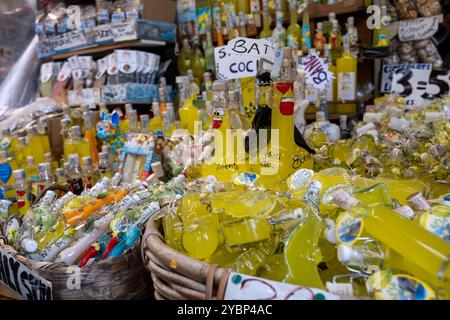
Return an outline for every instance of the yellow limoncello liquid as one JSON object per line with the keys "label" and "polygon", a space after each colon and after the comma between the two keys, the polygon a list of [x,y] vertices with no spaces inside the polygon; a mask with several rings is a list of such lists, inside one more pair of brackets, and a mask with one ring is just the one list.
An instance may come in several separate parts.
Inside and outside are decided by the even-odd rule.
{"label": "yellow limoncello liquid", "polygon": [[[412,264],[420,268],[430,276],[444,281],[448,283],[450,279],[450,267],[449,263],[450,249],[450,243],[438,237],[412,221],[407,220],[387,206],[383,205],[390,202],[385,187],[381,184],[354,194],[356,198],[364,203],[367,207],[367,216],[364,220],[364,227],[366,232],[378,240],[397,252]],[[415,270],[405,270],[413,274]]]}
{"label": "yellow limoncello liquid", "polygon": [[283,280],[286,282],[314,288],[323,289],[324,287],[317,266],[322,260],[321,253],[318,244],[321,233],[321,223],[318,218],[309,213],[305,219],[293,233],[285,246],[284,253],[289,272]]}
{"label": "yellow limoncello liquid", "polygon": [[179,109],[179,113],[181,125],[182,129],[188,130],[191,134],[194,134],[195,130],[195,121],[198,121],[198,115],[199,113],[198,108],[193,105],[193,98],[192,97],[185,99],[183,102],[183,107]]}
{"label": "yellow limoncello liquid", "polygon": [[42,250],[50,244],[51,244],[63,236],[66,229],[66,225],[65,224],[61,218],[59,218],[54,226],[50,229],[46,231],[41,232],[35,235],[35,241],[37,242],[38,246],[39,249]]}
{"label": "yellow limoncello liquid", "polygon": [[[342,56],[338,59],[336,63],[337,81],[338,88],[337,92],[339,101],[352,101],[356,100],[357,62],[356,58],[351,54],[348,41],[348,37],[344,37],[344,52]],[[337,106],[337,112],[342,114],[349,113],[356,113],[356,103],[339,103]]]}
{"label": "yellow limoncello liquid", "polygon": [[192,194],[188,194],[183,198],[181,208],[181,215],[183,226],[183,231],[181,241],[183,250],[195,259],[204,259],[210,257],[216,250],[219,244],[218,219],[217,215],[215,215],[208,211],[206,204],[202,203],[199,192]]}

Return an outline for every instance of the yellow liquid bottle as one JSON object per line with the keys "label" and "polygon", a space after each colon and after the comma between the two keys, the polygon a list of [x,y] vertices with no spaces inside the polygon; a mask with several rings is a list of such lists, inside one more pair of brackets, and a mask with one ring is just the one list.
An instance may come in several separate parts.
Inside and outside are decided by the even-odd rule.
{"label": "yellow liquid bottle", "polygon": [[184,77],[182,88],[182,92],[180,94],[180,99],[184,105],[179,109],[180,120],[182,129],[188,130],[192,134],[194,134],[195,121],[198,121],[198,116],[199,112],[197,108],[193,105],[193,101],[195,97],[191,94],[189,82],[189,77]]}
{"label": "yellow liquid bottle", "polygon": [[[421,269],[437,282],[442,280],[448,283],[450,276],[450,267],[448,263],[448,259],[450,252],[450,243],[438,237],[412,221],[407,220],[392,209],[388,205],[392,202],[386,188],[382,183],[353,194],[355,198],[347,194],[343,199],[339,199],[337,203],[345,210],[351,210],[358,207],[362,203],[367,215],[364,219],[364,230],[375,239],[383,243],[397,252],[412,264]],[[414,270],[406,270],[415,276]]]}
{"label": "yellow liquid bottle", "polygon": [[5,193],[5,197],[9,197],[14,198],[15,196],[14,191],[12,188],[14,181],[13,171],[19,169],[19,167],[15,159],[9,156],[9,153],[6,151],[0,151],[0,162],[2,166],[1,169],[1,175],[0,177],[1,183],[4,187]]}
{"label": "yellow liquid bottle", "polygon": [[209,212],[206,204],[201,199],[201,194],[197,193],[185,195],[182,201],[180,213],[181,215],[183,226],[183,232],[181,240],[182,246],[185,252],[197,259],[205,259],[213,255],[219,245],[218,216]]}
{"label": "yellow liquid bottle", "polygon": [[337,77],[337,88],[338,86],[337,95],[338,101],[342,102],[337,105],[337,112],[341,114],[352,113],[356,113],[356,104],[354,103],[341,103],[346,101],[355,101],[356,99],[357,68],[357,59],[351,54],[349,44],[348,36],[344,36],[344,52],[341,58],[337,59],[336,67]]}
{"label": "yellow liquid bottle", "polygon": [[271,15],[269,14],[268,1],[269,0],[263,0],[263,27],[260,33],[259,38],[263,39],[264,38],[270,38],[272,35],[271,25],[272,21]]}
{"label": "yellow liquid bottle", "polygon": [[193,70],[195,78],[202,80],[203,79],[203,75],[206,70],[206,64],[204,55],[200,47],[200,41],[198,36],[194,36],[193,40],[194,44],[191,57],[191,69]]}
{"label": "yellow liquid bottle", "polygon": [[332,81],[332,86],[327,86],[327,101],[330,102],[334,102],[332,103],[328,103],[329,113],[336,113],[336,104],[334,103],[337,99],[337,71],[336,66],[333,62],[331,54],[331,45],[329,44],[325,44],[324,47],[324,56],[325,62],[329,64],[329,70],[332,74],[333,72],[334,77]]}
{"label": "yellow liquid bottle", "polygon": [[[261,182],[265,185],[270,187],[277,180],[285,180],[296,171],[302,168],[312,169],[313,163],[311,155],[304,149],[297,145],[294,139],[294,112],[295,102],[293,89],[294,89],[292,80],[294,77],[292,73],[295,69],[292,64],[293,62],[293,49],[289,48],[284,48],[284,59],[281,71],[280,81],[273,82],[273,94],[271,124],[271,129],[278,131],[278,142],[273,136],[269,146],[264,154],[267,154],[269,150],[275,149],[279,153],[278,157],[274,155],[269,156],[270,166],[277,172],[273,175],[261,175]],[[256,169],[250,171],[258,172]]]}
{"label": "yellow liquid bottle", "polygon": [[288,28],[286,33],[287,39],[287,46],[294,49],[296,53],[299,48],[301,37],[302,31],[299,25],[298,24],[298,13],[297,11],[298,7],[294,1],[293,0],[290,4],[290,24]]}
{"label": "yellow liquid bottle", "polygon": [[27,183],[26,174],[25,170],[21,169],[19,169],[14,171],[13,170],[13,174],[15,183],[15,189],[17,196],[17,203],[19,211],[21,215],[25,215],[30,207],[30,204],[27,193]]}
{"label": "yellow liquid bottle", "polygon": [[162,132],[163,130],[163,120],[160,115],[160,109],[159,102],[157,101],[153,101],[152,106],[153,118],[150,120],[149,125],[150,132],[154,133],[155,132]]}
{"label": "yellow liquid bottle", "polygon": [[75,153],[77,153],[81,159],[85,157],[91,157],[91,146],[88,141],[83,138],[81,132],[81,128],[78,126],[73,126],[71,129],[71,142],[73,147],[75,151]]}
{"label": "yellow liquid bottle", "polygon": [[94,165],[97,166],[99,161],[98,154],[98,149],[96,135],[96,129],[94,121],[94,116],[92,112],[86,112],[83,114],[85,133],[85,139],[89,142],[91,150],[91,153]]}
{"label": "yellow liquid bottle", "polygon": [[308,187],[307,198],[308,203],[304,211],[305,217],[291,235],[285,247],[284,252],[286,262],[288,269],[288,273],[284,280],[286,282],[319,289],[324,289],[317,266],[322,260],[321,253],[319,247],[319,241],[322,231],[322,222],[319,216],[319,195],[321,188],[321,184],[316,181],[312,181]]}
{"label": "yellow liquid bottle", "polygon": [[37,163],[40,163],[45,162],[45,156],[44,147],[42,146],[41,139],[37,133],[37,131],[35,127],[30,127],[32,128],[27,129],[27,148],[29,149],[29,153],[33,155]]}
{"label": "yellow liquid bottle", "polygon": [[45,154],[46,153],[51,152],[48,134],[47,131],[46,119],[43,117],[41,117],[38,122],[37,128],[38,136],[40,140],[42,146]]}
{"label": "yellow liquid bottle", "polygon": [[5,129],[3,130],[2,131],[2,137],[0,141],[0,147],[2,151],[6,151],[8,152],[10,156],[15,157],[19,164],[21,161],[20,156],[19,156],[17,147],[18,145],[18,140],[17,138],[12,136],[10,131],[9,129]]}
{"label": "yellow liquid bottle", "polygon": [[177,66],[178,64],[178,69],[181,75],[185,75],[187,74],[187,70],[191,68],[191,62],[192,48],[190,47],[188,39],[184,39],[183,42],[183,46],[178,57]]}

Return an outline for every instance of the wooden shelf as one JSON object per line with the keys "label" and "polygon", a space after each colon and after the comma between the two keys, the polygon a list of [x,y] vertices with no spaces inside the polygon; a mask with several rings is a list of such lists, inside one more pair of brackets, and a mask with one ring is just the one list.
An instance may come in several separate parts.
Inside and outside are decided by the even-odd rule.
{"label": "wooden shelf", "polygon": [[44,59],[57,60],[63,60],[76,55],[93,55],[110,52],[116,49],[127,48],[131,47],[136,48],[144,48],[159,47],[167,45],[165,41],[146,40],[134,40],[130,41],[126,41],[120,42],[104,45],[98,45],[91,47],[54,55]]}

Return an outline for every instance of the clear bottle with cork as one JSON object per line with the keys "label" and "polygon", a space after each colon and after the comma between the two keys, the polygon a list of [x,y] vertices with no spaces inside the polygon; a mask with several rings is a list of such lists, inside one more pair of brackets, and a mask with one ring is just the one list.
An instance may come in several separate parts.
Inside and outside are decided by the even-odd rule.
{"label": "clear bottle with cork", "polygon": [[84,157],[82,160],[82,170],[84,178],[84,184],[86,189],[90,189],[99,179],[99,174],[98,170],[94,167],[93,160],[91,157]]}
{"label": "clear bottle with cork", "polygon": [[150,120],[149,115],[145,114],[140,116],[140,121],[141,125],[140,128],[140,132],[144,134],[149,134],[149,126]]}
{"label": "clear bottle with cork", "polygon": [[55,177],[56,175],[56,181],[58,185],[65,186],[67,185],[67,180],[66,173],[64,169],[65,168],[58,168],[57,167]]}
{"label": "clear bottle with cork", "polygon": [[358,43],[359,40],[358,31],[354,23],[354,18],[355,17],[351,16],[347,18],[346,28],[347,30],[347,34],[349,38],[350,49],[352,54],[357,58],[359,54]]}
{"label": "clear bottle with cork", "polygon": [[110,156],[109,153],[105,152],[101,152],[100,154],[99,152],[99,170],[101,178],[105,177],[111,179],[114,174],[114,171],[110,160]]}
{"label": "clear bottle with cork", "polygon": [[272,33],[272,37],[275,38],[276,42],[278,48],[282,48],[286,46],[286,30],[283,25],[283,13],[281,10],[281,8],[277,8],[276,15],[276,25]]}
{"label": "clear bottle with cork", "polygon": [[14,180],[15,184],[14,185],[17,196],[17,204],[20,214],[22,215],[26,214],[30,206],[30,202],[27,193],[27,182],[26,173],[24,169],[20,169],[13,171]]}
{"label": "clear bottle with cork", "polygon": [[[356,105],[354,101],[356,100],[357,69],[357,59],[351,54],[350,50],[349,37],[345,35],[344,40],[344,52],[341,58],[338,59],[336,64],[337,78],[337,91],[338,99],[340,103],[337,106],[337,112],[343,114],[356,112]],[[352,103],[341,103],[346,101],[352,101]]]}
{"label": "clear bottle with cork", "polygon": [[149,126],[150,132],[154,133],[155,132],[162,132],[163,130],[163,120],[161,116],[160,107],[159,101],[155,99],[152,104],[152,107],[153,117],[150,121]]}
{"label": "clear bottle with cork", "polygon": [[39,192],[41,192],[45,189],[53,184],[54,180],[54,179],[51,168],[51,164],[47,162],[43,163],[38,164],[38,186]]}
{"label": "clear bottle with cork", "polygon": [[69,155],[69,160],[68,171],[67,171],[69,187],[74,194],[79,195],[84,191],[83,177],[83,173],[80,166],[80,159],[78,154],[73,154]]}

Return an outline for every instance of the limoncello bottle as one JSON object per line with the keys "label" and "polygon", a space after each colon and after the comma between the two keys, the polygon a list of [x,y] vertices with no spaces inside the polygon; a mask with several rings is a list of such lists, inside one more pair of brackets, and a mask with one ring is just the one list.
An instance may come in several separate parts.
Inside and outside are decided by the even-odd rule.
{"label": "limoncello bottle", "polygon": [[195,121],[198,121],[198,110],[193,104],[194,97],[193,96],[190,89],[189,78],[185,77],[183,80],[182,91],[180,94],[180,101],[184,104],[179,110],[180,120],[182,128],[188,130],[192,134],[194,134],[194,129]]}
{"label": "limoncello bottle", "polygon": [[81,132],[81,128],[78,126],[73,126],[70,131],[71,135],[71,142],[76,151],[76,152],[80,157],[81,158],[89,156],[91,156],[91,146],[89,142],[85,139],[83,137]]}
{"label": "limoncello bottle", "polygon": [[91,148],[91,152],[93,163],[96,167],[98,164],[98,151],[96,135],[96,126],[94,122],[94,114],[91,112],[86,112],[83,114],[85,133],[85,138],[89,143]]}
{"label": "limoncello bottle", "polygon": [[30,154],[33,154],[35,159],[38,163],[45,162],[45,153],[43,145],[42,147],[41,139],[38,134],[37,131],[36,127],[31,127],[27,129],[27,144],[29,149]]}
{"label": "limoncello bottle", "polygon": [[149,126],[150,132],[154,133],[157,132],[162,132],[163,130],[163,121],[160,114],[160,108],[158,100],[155,99],[152,104],[152,107],[153,117],[150,121]]}
{"label": "limoncello bottle", "polygon": [[272,32],[271,27],[272,19],[269,13],[268,2],[268,0],[263,0],[263,28],[260,33],[259,38],[263,39],[264,38],[269,38],[272,36]]}
{"label": "limoncello bottle", "polygon": [[27,193],[27,183],[26,174],[25,170],[21,169],[20,169],[13,171],[13,173],[15,184],[15,189],[17,196],[17,203],[19,210],[20,214],[23,215],[27,212],[30,206],[30,204]]}
{"label": "limoncello bottle", "polygon": [[298,13],[297,11],[298,7],[296,3],[296,1],[291,1],[290,6],[290,24],[287,30],[287,46],[293,48],[296,52],[299,48],[302,32],[301,28],[298,24]]}
{"label": "limoncello bottle", "polygon": [[203,75],[206,70],[205,62],[205,58],[203,53],[200,47],[200,40],[198,36],[194,36],[193,41],[194,44],[191,56],[191,69],[193,70],[195,78],[202,79]]}
{"label": "limoncello bottle", "polygon": [[322,219],[319,213],[319,206],[320,200],[319,196],[322,186],[320,182],[316,181],[312,181],[308,186],[307,192],[305,196],[307,203],[304,210],[304,219],[292,233],[285,246],[284,253],[285,258],[288,269],[288,272],[284,280],[286,282],[314,288],[323,289],[324,286],[319,274],[317,266],[323,260],[320,252],[318,243],[322,232]]}
{"label": "limoncello bottle", "polygon": [[283,13],[281,10],[277,10],[276,13],[276,26],[273,31],[272,36],[274,39],[275,37],[276,43],[278,48],[282,48],[286,46],[286,30],[283,26]]}
{"label": "limoncello bottle", "polygon": [[8,151],[0,151],[0,162],[1,166],[0,175],[1,184],[3,188],[4,196],[8,198],[14,198],[15,196],[13,187],[14,181],[13,171],[19,169],[19,167],[15,159],[9,156]]}
{"label": "limoncello bottle", "polygon": [[337,105],[337,113],[356,113],[356,103],[341,103],[347,101],[355,101],[356,99],[357,68],[357,61],[355,57],[351,54],[349,44],[349,40],[347,36],[344,39],[344,52],[341,58],[337,60],[336,68],[337,76],[337,94],[339,102],[342,102]]}
{"label": "limoncello bottle", "polygon": [[178,57],[177,63],[178,69],[181,75],[185,75],[187,74],[187,70],[191,68],[191,61],[192,49],[189,44],[189,40],[184,38],[183,42],[183,46]]}

